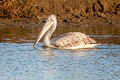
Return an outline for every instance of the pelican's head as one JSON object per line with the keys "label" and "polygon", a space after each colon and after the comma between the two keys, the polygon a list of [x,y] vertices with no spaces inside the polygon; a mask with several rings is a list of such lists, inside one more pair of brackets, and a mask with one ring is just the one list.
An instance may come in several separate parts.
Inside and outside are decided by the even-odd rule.
{"label": "pelican's head", "polygon": [[38,36],[37,37],[37,38],[33,46],[35,48],[36,45],[43,36],[45,34],[52,28],[50,27],[54,27],[52,26],[57,23],[57,20],[55,15],[53,14],[49,16],[45,19],[45,23]]}
{"label": "pelican's head", "polygon": [[56,22],[57,18],[56,20],[56,15],[53,14],[49,16],[45,19],[45,23],[49,22],[53,22],[51,21]]}

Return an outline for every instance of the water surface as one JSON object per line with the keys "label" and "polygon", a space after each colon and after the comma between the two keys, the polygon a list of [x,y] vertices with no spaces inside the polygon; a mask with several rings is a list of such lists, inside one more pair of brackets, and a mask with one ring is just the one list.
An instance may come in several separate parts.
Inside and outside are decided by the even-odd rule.
{"label": "water surface", "polygon": [[1,24],[0,27],[0,80],[119,80],[120,78],[120,28],[117,26],[102,26],[96,25],[98,26],[78,25],[74,26],[74,27],[70,25],[59,25],[56,31],[53,36],[54,37],[64,33],[69,32],[79,31],[89,35],[99,42],[104,44],[98,47],[102,48],[100,49],[88,49],[68,50],[63,50],[48,48],[43,48],[42,45],[44,44],[40,43],[38,44],[36,49],[35,50],[32,46],[37,34],[38,34],[41,27],[38,25],[33,24],[29,25],[29,24],[18,25],[12,24],[11,25]]}

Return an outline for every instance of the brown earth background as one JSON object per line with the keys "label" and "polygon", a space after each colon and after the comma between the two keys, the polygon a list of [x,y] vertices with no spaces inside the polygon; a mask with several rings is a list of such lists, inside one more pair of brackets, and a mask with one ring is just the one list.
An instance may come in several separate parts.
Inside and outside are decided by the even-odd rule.
{"label": "brown earth background", "polygon": [[98,23],[100,20],[109,22],[116,21],[118,22],[120,18],[120,0],[0,0],[0,20],[4,21],[5,20],[10,20],[14,22],[16,21],[20,21],[29,22],[29,21],[34,22],[38,22],[36,23],[42,22],[45,17],[51,14],[56,14],[59,22],[76,23],[84,22],[86,20],[93,21],[98,19]]}

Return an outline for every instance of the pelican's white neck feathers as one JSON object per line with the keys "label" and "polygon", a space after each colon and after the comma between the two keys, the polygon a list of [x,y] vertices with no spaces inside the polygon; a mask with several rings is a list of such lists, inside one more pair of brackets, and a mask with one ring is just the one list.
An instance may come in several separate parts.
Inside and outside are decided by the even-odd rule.
{"label": "pelican's white neck feathers", "polygon": [[44,46],[51,46],[50,43],[50,39],[52,35],[55,30],[57,25],[57,21],[56,16],[54,16],[55,18],[53,23],[50,29],[46,32],[43,40]]}

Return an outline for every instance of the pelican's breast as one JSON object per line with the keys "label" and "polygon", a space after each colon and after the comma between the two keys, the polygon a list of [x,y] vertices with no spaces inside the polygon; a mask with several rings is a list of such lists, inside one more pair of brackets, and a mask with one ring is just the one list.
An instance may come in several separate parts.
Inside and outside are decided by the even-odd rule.
{"label": "pelican's breast", "polygon": [[71,49],[83,48],[87,48],[94,47],[96,43],[96,41],[88,36],[82,33],[78,32],[71,32],[64,34],[57,37],[51,40],[52,44],[53,45],[60,48]]}

